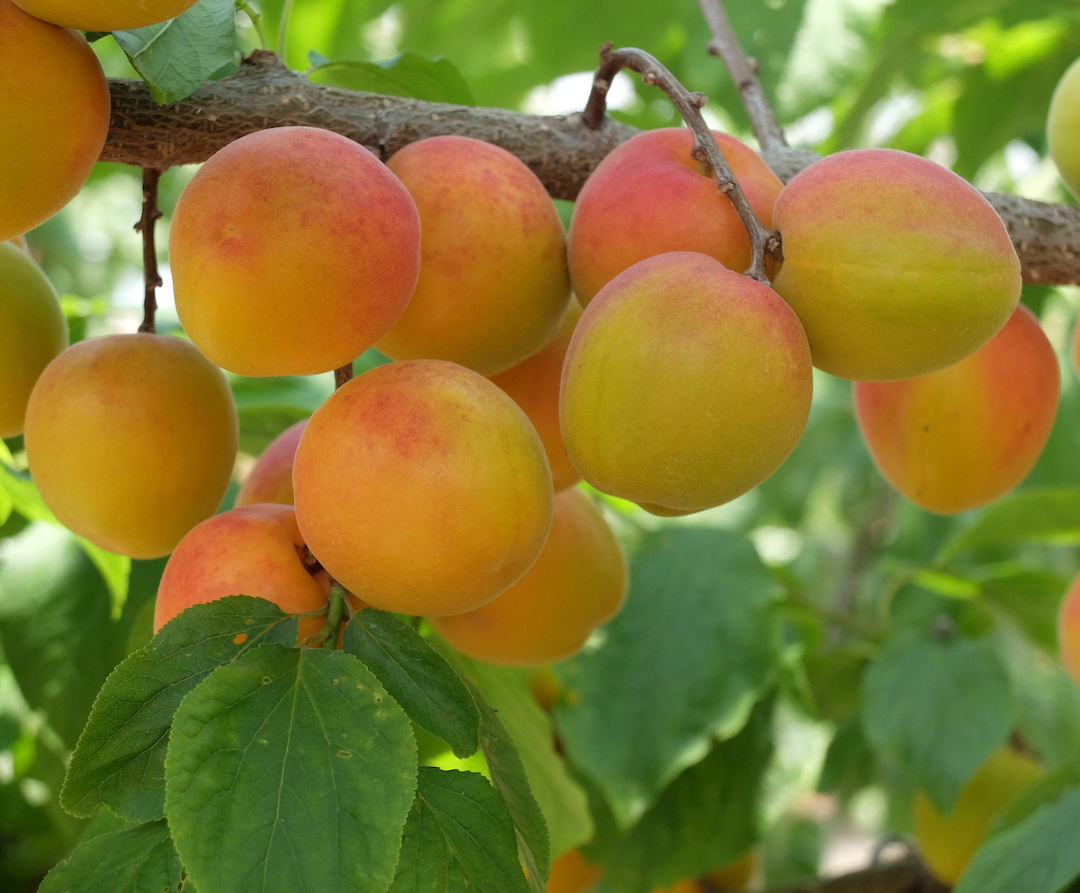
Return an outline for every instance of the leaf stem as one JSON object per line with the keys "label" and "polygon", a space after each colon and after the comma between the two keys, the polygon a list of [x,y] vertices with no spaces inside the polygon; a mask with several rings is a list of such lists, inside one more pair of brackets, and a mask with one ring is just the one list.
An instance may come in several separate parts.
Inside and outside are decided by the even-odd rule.
{"label": "leaf stem", "polygon": [[279,25],[277,41],[277,54],[284,64],[288,65],[286,52],[287,50],[287,39],[288,27],[294,0],[285,0],[283,6]]}
{"label": "leaf stem", "polygon": [[349,594],[345,587],[335,583],[331,588],[328,598],[327,618],[325,624],[318,632],[307,638],[304,642],[304,647],[315,648],[326,648],[333,649],[337,648],[338,632],[346,610],[346,601]]}
{"label": "leaf stem", "polygon": [[259,41],[259,48],[264,49],[268,49],[269,47],[265,31],[262,25],[262,16],[245,0],[237,0],[237,7],[247,15],[255,31]]}

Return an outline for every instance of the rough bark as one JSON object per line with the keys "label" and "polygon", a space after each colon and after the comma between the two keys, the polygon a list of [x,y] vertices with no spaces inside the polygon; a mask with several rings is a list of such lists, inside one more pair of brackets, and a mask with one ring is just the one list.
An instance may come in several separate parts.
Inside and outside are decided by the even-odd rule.
{"label": "rough bark", "polygon": [[[581,113],[562,116],[537,116],[500,109],[460,106],[362,93],[321,86],[284,67],[273,54],[260,50],[232,78],[204,84],[191,97],[171,105],[157,106],[143,81],[111,79],[112,121],[101,159],[161,170],[175,165],[202,162],[226,144],[246,134],[273,126],[304,125],[323,127],[348,136],[385,158],[409,142],[440,134],[471,136],[501,146],[520,158],[537,174],[554,198],[573,199],[597,163],[617,145],[639,132],[608,117],[597,131],[583,126]],[[1025,282],[1049,285],[1080,284],[1080,207],[1042,203],[1009,195],[990,193],[986,196],[1004,220],[1021,260]],[[804,150],[785,148],[761,153],[785,183],[819,156]]]}

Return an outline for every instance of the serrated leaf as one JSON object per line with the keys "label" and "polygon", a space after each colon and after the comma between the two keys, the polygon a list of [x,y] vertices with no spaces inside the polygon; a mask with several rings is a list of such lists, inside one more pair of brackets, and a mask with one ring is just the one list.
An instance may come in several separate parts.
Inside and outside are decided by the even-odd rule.
{"label": "serrated leaf", "polygon": [[1056,543],[1080,543],[1080,488],[1045,488],[1023,490],[1002,498],[984,509],[976,520],[944,545],[937,557],[938,564],[944,564],[961,552],[972,547],[1029,541]]}
{"label": "serrated leaf", "polygon": [[295,644],[298,622],[267,601],[247,596],[232,596],[209,603],[193,606],[171,620],[148,646],[125,659],[106,680],[72,756],[60,800],[64,809],[77,816],[89,816],[102,804],[131,821],[146,821],[164,815],[165,758],[173,716],[182,699],[216,668],[240,658],[256,646],[268,642]]}
{"label": "serrated leaf", "polygon": [[308,418],[310,414],[306,409],[287,405],[256,405],[238,407],[239,427],[239,450],[252,456],[259,456],[274,438],[296,423]]}
{"label": "serrated leaf", "polygon": [[167,823],[163,820],[134,828],[102,834],[78,845],[69,857],[52,869],[39,886],[38,893],[179,893],[182,884],[184,893],[194,893],[193,888],[183,881],[183,869],[171,840]]}
{"label": "serrated leaf", "polygon": [[166,810],[176,847],[189,874],[203,893],[276,893],[282,890],[334,891],[338,893],[383,893],[394,878],[403,830],[416,787],[416,746],[407,716],[358,660],[345,652],[261,645],[234,663],[218,668],[183,699],[174,719],[166,761]]}
{"label": "serrated leaf", "polygon": [[466,893],[472,889],[480,893],[525,893],[529,888],[517,858],[517,845],[510,817],[503,799],[483,776],[471,772],[446,771],[431,767],[420,767],[416,797],[405,828],[398,870],[389,893]]}
{"label": "serrated leaf", "polygon": [[629,592],[623,610],[601,630],[600,645],[555,666],[566,692],[555,709],[556,725],[572,761],[600,785],[620,826],[631,826],[676,775],[708,754],[714,736],[728,737],[738,731],[779,662],[779,630],[774,604],[778,587],[748,541],[722,530],[669,528],[650,535],[632,559]]}
{"label": "serrated leaf", "polygon": [[323,62],[307,73],[315,83],[347,89],[461,105],[474,105],[474,100],[470,88],[458,69],[448,60],[441,57],[430,59],[413,52],[405,52],[391,59],[376,63],[355,61]]}
{"label": "serrated leaf", "polygon": [[133,66],[148,83],[155,101],[162,105],[175,102],[188,96],[213,73],[232,60],[237,47],[235,26],[236,0],[201,0],[196,5],[172,20],[139,29],[113,32],[114,38],[128,56]]}
{"label": "serrated leaf", "polygon": [[1080,788],[1074,788],[1054,802],[1039,807],[1028,818],[1007,830],[990,838],[982,845],[953,889],[956,893],[1059,893],[1080,874]]}
{"label": "serrated leaf", "polygon": [[389,613],[371,608],[364,608],[346,625],[342,647],[361,660],[374,674],[417,725],[446,742],[457,756],[463,759],[475,753],[479,747],[479,712],[473,697],[452,667],[411,627]]}
{"label": "serrated leaf", "polygon": [[1007,674],[990,639],[938,638],[909,633],[889,641],[868,668],[863,680],[864,722],[869,742],[890,754],[944,815],[950,813],[960,788],[1009,733],[1017,710]]}

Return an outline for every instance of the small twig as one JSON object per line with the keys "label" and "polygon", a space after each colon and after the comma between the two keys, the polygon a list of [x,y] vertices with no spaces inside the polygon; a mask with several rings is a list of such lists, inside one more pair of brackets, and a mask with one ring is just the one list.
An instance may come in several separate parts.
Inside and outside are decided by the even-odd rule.
{"label": "small twig", "polygon": [[237,0],[237,7],[245,13],[249,19],[255,31],[259,41],[261,49],[268,49],[269,47],[264,29],[262,25],[262,16],[245,0]]}
{"label": "small twig", "polygon": [[133,229],[142,234],[145,285],[144,300],[144,318],[137,331],[144,333],[155,333],[156,289],[163,284],[158,271],[155,241],[155,222],[163,216],[157,206],[158,185],[162,171],[151,168],[143,168],[143,205],[142,216]]}
{"label": "small twig", "polygon": [[757,75],[758,63],[748,58],[740,46],[728,19],[723,0],[697,0],[713,36],[707,47],[708,53],[721,59],[735,83],[741,100],[749,116],[752,128],[763,150],[775,150],[788,146],[785,136],[765,95]]}
{"label": "small twig", "polygon": [[758,281],[769,284],[765,266],[765,254],[782,259],[780,236],[777,232],[766,229],[757,217],[728,165],[700,111],[708,100],[699,92],[691,93],[657,60],[645,51],[635,48],[614,49],[610,42],[600,49],[601,63],[594,77],[593,88],[583,115],[584,125],[597,131],[604,122],[607,92],[615,75],[625,67],[641,74],[643,83],[660,87],[675,105],[694,135],[692,157],[709,165],[716,176],[718,192],[729,196],[751,240],[752,262],[744,274]]}
{"label": "small twig", "polygon": [[351,362],[334,370],[335,382],[335,390],[341,387],[353,378],[353,365]]}

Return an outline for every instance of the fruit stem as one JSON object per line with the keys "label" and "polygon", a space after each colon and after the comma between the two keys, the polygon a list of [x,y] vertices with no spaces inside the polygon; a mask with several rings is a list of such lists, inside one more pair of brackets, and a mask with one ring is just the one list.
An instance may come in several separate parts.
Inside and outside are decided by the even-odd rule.
{"label": "fruit stem", "polygon": [[259,41],[259,48],[264,49],[269,48],[265,31],[262,26],[262,16],[245,0],[237,0],[237,7],[247,15],[255,31]]}
{"label": "fruit stem", "polygon": [[762,87],[757,75],[760,65],[757,60],[750,59],[743,51],[731,26],[722,0],[698,0],[698,4],[713,35],[706,48],[709,53],[721,60],[732,77],[757,139],[763,150],[776,150],[788,147],[788,143]]}
{"label": "fruit stem", "polygon": [[614,49],[610,42],[600,48],[601,63],[594,76],[593,87],[583,114],[583,124],[593,130],[599,130],[605,121],[606,95],[616,74],[625,67],[641,74],[643,83],[660,87],[671,100],[695,136],[691,156],[697,161],[707,163],[715,174],[718,190],[731,200],[750,238],[752,251],[752,262],[744,274],[764,284],[770,284],[765,265],[765,254],[782,261],[782,247],[779,233],[765,228],[758,218],[734,176],[700,111],[707,102],[707,97],[699,92],[690,92],[657,60],[645,51],[635,48]]}
{"label": "fruit stem", "polygon": [[144,317],[138,332],[155,334],[156,288],[163,284],[158,271],[155,240],[155,222],[163,216],[157,206],[158,187],[161,171],[151,168],[143,168],[143,207],[141,219],[135,224],[134,229],[142,234],[145,288],[144,295]]}
{"label": "fruit stem", "polygon": [[333,649],[337,647],[338,633],[345,611],[348,592],[343,586],[336,584],[331,587],[328,597],[327,619],[323,627],[316,633],[306,639],[304,643],[305,647],[316,648],[328,648]]}
{"label": "fruit stem", "polygon": [[353,378],[353,365],[351,362],[334,370],[335,382],[335,390],[341,387],[346,383]]}

